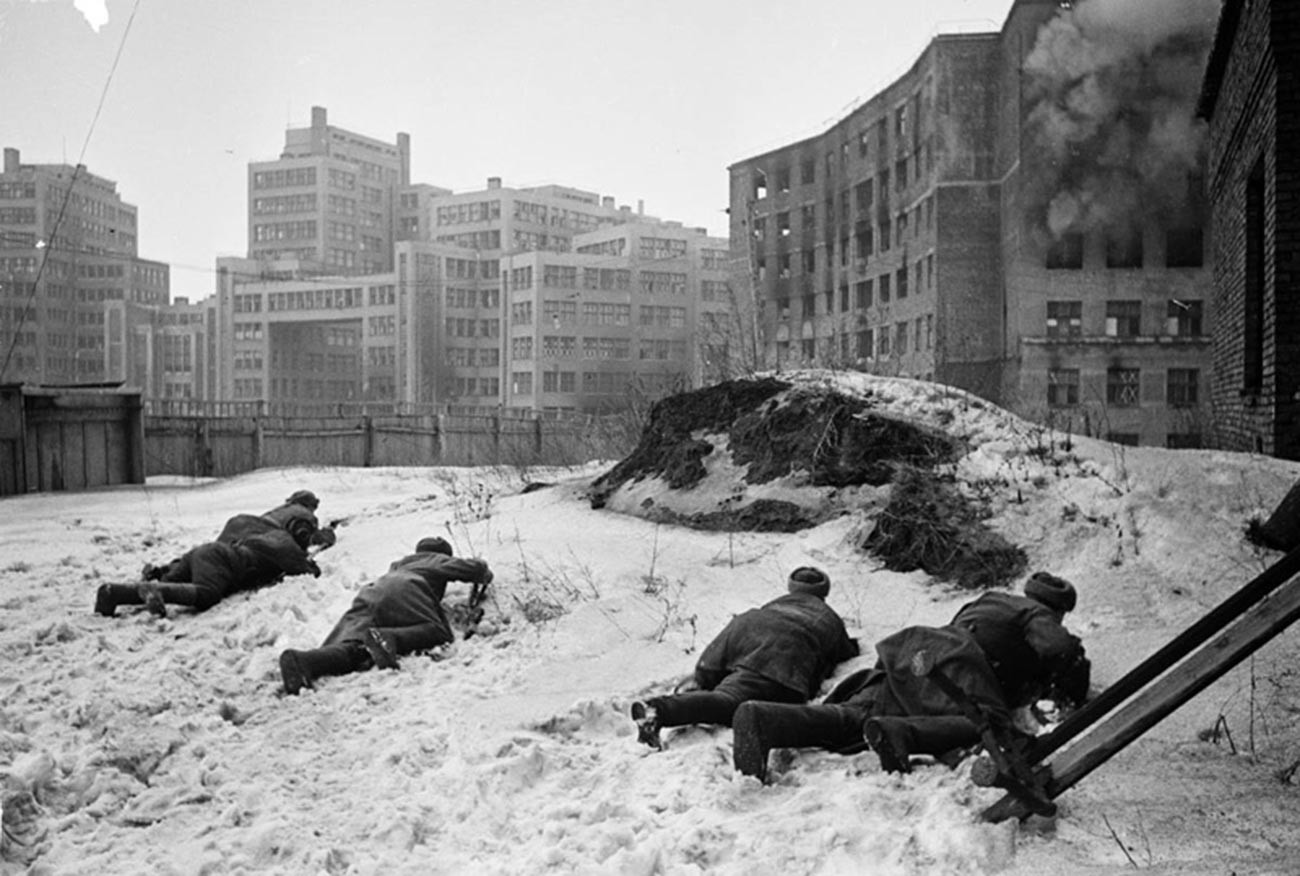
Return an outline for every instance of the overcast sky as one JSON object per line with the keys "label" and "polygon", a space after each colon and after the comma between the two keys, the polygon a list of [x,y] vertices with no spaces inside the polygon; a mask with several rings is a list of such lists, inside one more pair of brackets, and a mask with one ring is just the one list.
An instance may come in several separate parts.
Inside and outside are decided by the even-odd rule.
{"label": "overcast sky", "polygon": [[[390,141],[402,130],[412,137],[412,180],[464,191],[482,188],[490,175],[510,186],[561,183],[607,195],[656,215],[725,235],[728,164],[817,132],[906,70],[936,31],[999,29],[1013,0],[816,0],[802,4],[769,0],[435,0],[137,0],[107,0],[105,23],[102,0],[69,0],[0,0],[0,145],[19,148],[26,163],[76,162],[90,133],[84,160],[90,171],[116,181],[123,197],[140,208],[139,254],[172,264],[172,294],[199,298],[211,292],[214,258],[246,250],[246,166],[279,156],[286,127],[307,126],[313,104],[327,107],[331,124]],[[133,9],[137,10],[99,120],[91,131],[92,119]]]}

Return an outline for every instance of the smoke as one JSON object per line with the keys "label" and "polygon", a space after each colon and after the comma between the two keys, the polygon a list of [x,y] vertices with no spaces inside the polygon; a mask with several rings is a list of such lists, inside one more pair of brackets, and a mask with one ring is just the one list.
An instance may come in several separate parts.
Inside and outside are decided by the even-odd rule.
{"label": "smoke", "polygon": [[1188,210],[1188,176],[1203,167],[1206,138],[1205,125],[1195,117],[1195,107],[1220,8],[1220,0],[1080,0],[1045,24],[1023,66],[1028,103],[1027,128],[1031,142],[1025,154],[1030,173],[1030,205],[1053,236],[1098,228],[1122,228],[1153,219],[1167,219]]}

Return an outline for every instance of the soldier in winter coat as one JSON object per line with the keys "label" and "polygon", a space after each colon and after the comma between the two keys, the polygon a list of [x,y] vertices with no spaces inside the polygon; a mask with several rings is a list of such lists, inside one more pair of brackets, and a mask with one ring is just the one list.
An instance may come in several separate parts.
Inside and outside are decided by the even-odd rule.
{"label": "soldier in winter coat", "polygon": [[778,747],[817,747],[849,754],[870,746],[887,772],[907,772],[912,754],[940,755],[978,743],[978,728],[930,678],[912,672],[912,658],[922,650],[995,724],[1011,730],[1013,709],[1049,695],[1065,705],[1082,704],[1088,690],[1090,667],[1080,640],[1063,628],[1062,617],[1076,605],[1076,590],[1065,580],[1039,571],[1025,583],[1025,597],[990,592],[962,607],[946,627],[909,627],[878,642],[876,667],[849,675],[818,705],[802,706],[755,702],[742,705],[735,714],[734,760],[737,771],[765,780],[768,751]]}
{"label": "soldier in winter coat", "polygon": [[154,614],[165,616],[167,603],[192,607],[197,612],[206,610],[234,592],[259,588],[276,583],[286,575],[310,574],[319,577],[320,569],[303,548],[287,531],[276,529],[230,543],[212,542],[195,547],[168,566],[159,581],[146,581],[134,584],[104,584],[97,590],[95,612],[105,616],[113,617],[117,605],[143,604]]}
{"label": "soldier in winter coat", "polygon": [[482,585],[492,582],[493,574],[484,560],[455,558],[451,546],[444,538],[432,537],[419,540],[414,553],[392,563],[388,572],[362,589],[319,649],[303,651],[285,650],[279,658],[285,693],[296,694],[322,676],[339,675],[371,668],[397,668],[399,655],[431,649],[453,641],[454,635],[441,603],[449,581],[464,581]]}
{"label": "soldier in winter coat", "polygon": [[[238,514],[228,520],[215,541],[229,545],[252,536],[278,531],[287,531],[303,549],[315,544],[323,549],[336,543],[336,537],[333,528],[321,528],[314,513],[320,501],[312,491],[298,490],[289,496],[284,503],[261,515]],[[142,574],[143,580],[163,580],[180,560],[175,559],[164,565],[145,564]]]}
{"label": "soldier in winter coat", "polygon": [[858,643],[847,635],[842,619],[824,602],[831,584],[825,572],[812,567],[800,567],[791,572],[787,594],[735,617],[705,649],[697,662],[694,677],[697,690],[634,702],[631,711],[638,728],[638,740],[656,749],[660,748],[660,728],[700,723],[730,726],[738,706],[752,699],[794,704],[807,702],[839,663],[858,655]]}

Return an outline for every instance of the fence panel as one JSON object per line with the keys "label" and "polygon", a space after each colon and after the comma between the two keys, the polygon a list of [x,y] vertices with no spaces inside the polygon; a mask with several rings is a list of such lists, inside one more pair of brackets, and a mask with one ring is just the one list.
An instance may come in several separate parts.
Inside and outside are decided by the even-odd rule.
{"label": "fence panel", "polygon": [[262,428],[261,466],[268,467],[303,465],[347,466],[365,466],[367,462],[367,422],[364,418],[344,417],[340,418],[265,418]]}
{"label": "fence panel", "polygon": [[296,417],[246,415],[247,408],[237,408],[242,416],[147,416],[146,421],[147,473],[224,477],[263,467],[310,465],[339,466],[522,466],[579,464],[589,460],[618,458],[631,451],[638,436],[630,435],[623,418],[574,415],[540,417],[469,408],[399,412],[384,415]]}

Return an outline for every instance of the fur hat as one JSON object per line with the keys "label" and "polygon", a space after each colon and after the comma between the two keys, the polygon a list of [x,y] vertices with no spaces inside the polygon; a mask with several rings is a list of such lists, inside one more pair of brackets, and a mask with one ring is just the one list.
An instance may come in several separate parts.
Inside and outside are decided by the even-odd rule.
{"label": "fur hat", "polygon": [[1062,614],[1072,611],[1077,601],[1076,589],[1067,581],[1054,575],[1041,571],[1035,573],[1029,578],[1024,587],[1025,595]]}
{"label": "fur hat", "polygon": [[437,553],[449,556],[453,556],[453,550],[451,545],[446,539],[439,537],[428,537],[420,539],[415,548],[416,553]]}
{"label": "fur hat", "polygon": [[794,570],[789,577],[788,590],[793,593],[808,593],[824,599],[828,595],[830,587],[830,580],[825,572],[817,568],[809,566],[802,566]]}
{"label": "fur hat", "polygon": [[315,494],[307,490],[297,490],[286,499],[285,504],[298,505],[306,508],[314,512],[319,506],[319,499]]}

